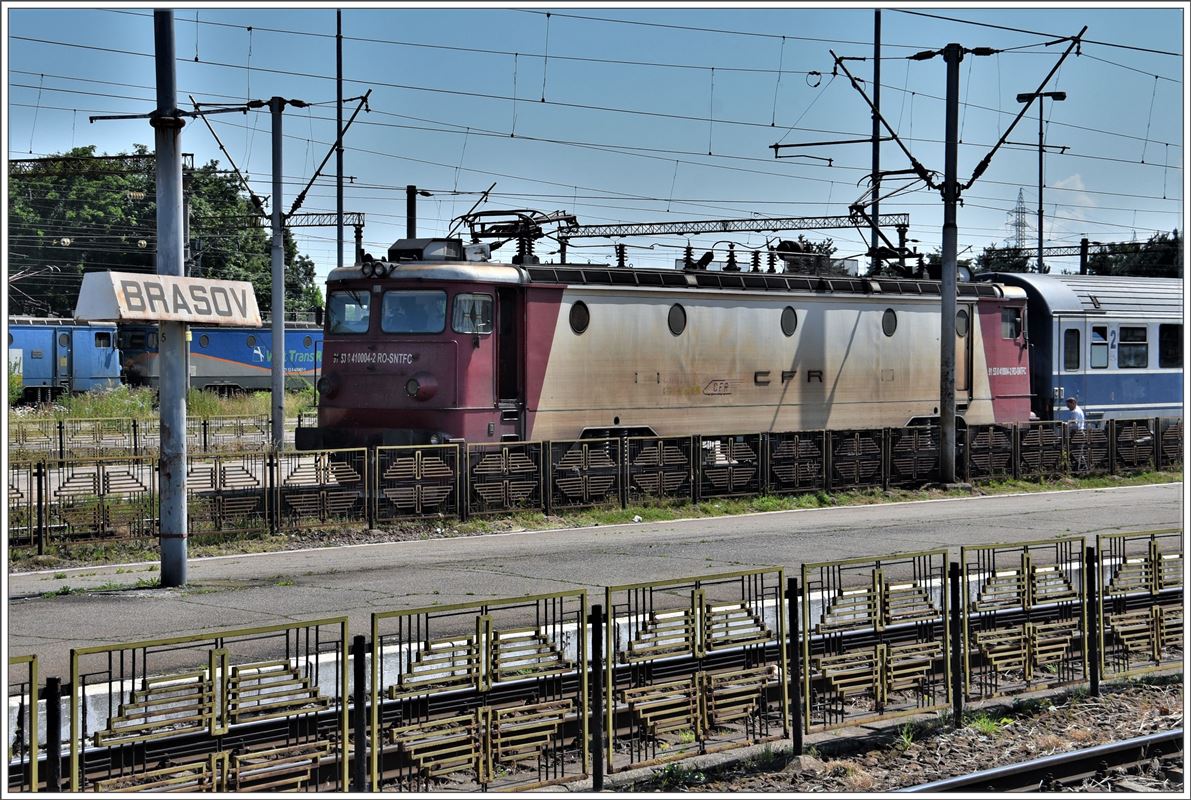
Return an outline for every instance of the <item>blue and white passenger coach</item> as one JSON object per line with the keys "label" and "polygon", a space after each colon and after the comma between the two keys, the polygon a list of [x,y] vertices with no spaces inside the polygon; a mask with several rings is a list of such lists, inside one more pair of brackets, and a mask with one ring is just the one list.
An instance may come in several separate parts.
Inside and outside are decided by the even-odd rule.
{"label": "blue and white passenger coach", "polygon": [[1032,400],[1032,411],[1041,419],[1065,419],[1065,397],[1074,396],[1090,420],[1183,415],[1183,287],[1180,279],[1029,273],[983,273],[977,279],[1023,287],[1027,293],[1027,332],[1029,339]]}

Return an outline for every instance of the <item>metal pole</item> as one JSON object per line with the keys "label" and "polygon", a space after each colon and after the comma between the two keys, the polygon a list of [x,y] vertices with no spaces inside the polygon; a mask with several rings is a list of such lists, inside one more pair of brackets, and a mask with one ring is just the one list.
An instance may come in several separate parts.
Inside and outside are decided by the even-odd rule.
{"label": "metal pole", "polygon": [[873,196],[870,239],[871,249],[870,272],[875,273],[881,264],[877,254],[877,250],[880,243],[878,230],[880,177],[880,122],[881,60],[880,51],[881,29],[881,9],[874,9],[874,85],[872,119],[872,186]]}
{"label": "metal pole", "polygon": [[285,104],[284,98],[274,96],[269,101],[272,123],[272,163],[273,177],[272,216],[272,291],[271,295],[272,337],[272,356],[271,381],[272,397],[271,438],[273,447],[280,450],[284,442],[284,427],[285,277],[284,235],[282,209],[282,114]]}
{"label": "metal pole", "polygon": [[[62,730],[61,699],[62,689],[60,677],[48,677],[43,695],[46,706],[45,718],[46,722],[45,750],[46,758],[46,792],[58,792],[61,788],[61,749]],[[36,693],[36,686],[32,689]]]}
{"label": "metal pole", "polygon": [[962,727],[962,721],[964,700],[963,651],[964,647],[962,618],[963,612],[963,604],[961,600],[961,572],[959,562],[949,562],[948,578],[950,607],[948,624],[951,628],[950,640],[951,644],[951,683],[953,727],[956,731]]}
{"label": "metal pole", "polygon": [[604,634],[603,605],[594,603],[589,616],[589,629],[591,637],[591,658],[589,666],[589,675],[591,675],[591,722],[590,745],[593,791],[602,791],[604,787],[604,694],[605,668],[603,652]]}
{"label": "metal pole", "polygon": [[1088,275],[1089,240],[1085,237],[1082,237],[1080,243],[1080,266],[1079,275]]}
{"label": "metal pole", "polygon": [[1087,663],[1091,696],[1095,697],[1100,695],[1100,666],[1101,662],[1100,643],[1102,620],[1099,612],[1098,595],[1099,590],[1097,549],[1089,545],[1085,550],[1084,570],[1085,586],[1085,617],[1088,621],[1085,627],[1088,638],[1086,649]]}
{"label": "metal pole", "polygon": [[[190,197],[191,175],[188,171],[183,176],[183,189],[182,193],[183,213],[183,274],[188,277],[192,277],[192,256],[190,243],[191,215]],[[191,331],[187,330],[185,337],[186,342],[185,355],[186,390],[188,395],[191,384],[190,377],[190,355],[192,336]]]}
{"label": "metal pole", "polygon": [[412,239],[416,238],[416,202],[417,190],[415,185],[406,185],[406,206],[407,228],[407,238]]}
{"label": "metal pole", "polygon": [[[161,322],[159,328],[160,390],[160,527],[161,585],[168,588],[185,586],[187,578],[187,538],[188,532],[186,478],[187,457],[186,426],[186,324],[177,322]],[[161,275],[182,276],[184,268],[183,248],[181,130],[185,121],[177,115],[173,11],[154,9],[157,108],[150,120],[155,134],[157,227],[157,272]]]}
{"label": "metal pole", "polygon": [[799,607],[801,587],[798,578],[788,578],[787,583],[788,643],[789,641],[788,660],[789,676],[788,685],[791,721],[792,747],[795,755],[802,755],[804,741],[801,657],[801,632]]}
{"label": "metal pole", "polygon": [[1044,121],[1043,108],[1044,98],[1043,94],[1039,94],[1037,99],[1039,104],[1039,146],[1038,179],[1038,247],[1037,272],[1044,275],[1047,271],[1043,262],[1044,222],[1043,199],[1044,173]]}
{"label": "metal pole", "polygon": [[344,226],[343,215],[343,156],[342,135],[343,131],[342,44],[341,10],[337,8],[336,13],[337,117],[336,159],[337,171],[336,194],[337,232],[336,265],[338,269],[343,267]]}
{"label": "metal pole", "polygon": [[355,264],[363,264],[363,254],[362,225],[354,225],[354,232],[355,256]]}
{"label": "metal pole", "polygon": [[956,402],[955,393],[955,339],[957,247],[956,211],[959,191],[957,176],[959,84],[963,48],[956,42],[944,47],[944,57],[947,67],[945,150],[945,177],[943,189],[944,219],[942,231],[941,343],[940,398],[939,412],[941,417],[940,462],[943,483],[955,483]]}
{"label": "metal pole", "polygon": [[358,635],[353,638],[352,648],[353,664],[353,707],[352,712],[354,739],[353,765],[351,791],[358,793],[367,792],[367,713],[367,693],[365,663],[367,651],[365,636]]}

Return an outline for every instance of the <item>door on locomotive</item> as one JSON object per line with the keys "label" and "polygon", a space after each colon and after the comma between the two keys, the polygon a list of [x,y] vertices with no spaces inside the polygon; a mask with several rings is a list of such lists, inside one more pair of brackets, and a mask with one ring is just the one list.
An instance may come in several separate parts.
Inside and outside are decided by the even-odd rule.
{"label": "door on locomotive", "polygon": [[511,288],[499,288],[497,292],[496,392],[499,415],[499,433],[501,440],[516,440],[524,438],[524,411],[525,407],[521,366],[521,305],[518,291]]}
{"label": "door on locomotive", "polygon": [[971,379],[972,357],[972,340],[971,329],[974,316],[974,310],[970,304],[961,304],[957,310],[955,327],[956,335],[955,362],[955,392],[957,404],[962,407],[966,407],[972,400],[972,383]]}

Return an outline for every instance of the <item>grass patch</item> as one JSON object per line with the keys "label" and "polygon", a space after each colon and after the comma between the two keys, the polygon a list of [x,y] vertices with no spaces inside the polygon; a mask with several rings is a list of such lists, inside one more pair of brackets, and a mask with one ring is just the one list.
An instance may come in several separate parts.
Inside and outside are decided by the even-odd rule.
{"label": "grass patch", "polygon": [[[22,407],[18,415],[19,419],[91,419],[102,418],[125,419],[143,419],[158,416],[157,391],[147,387],[118,386],[108,390],[87,392],[74,395],[62,395],[55,402]],[[187,396],[187,415],[196,418],[228,416],[271,416],[271,395],[269,391],[252,392],[223,396],[212,391],[190,389]],[[287,391],[285,398],[285,417],[292,418],[303,412],[312,412],[315,408],[315,396],[311,390],[301,391]]]}

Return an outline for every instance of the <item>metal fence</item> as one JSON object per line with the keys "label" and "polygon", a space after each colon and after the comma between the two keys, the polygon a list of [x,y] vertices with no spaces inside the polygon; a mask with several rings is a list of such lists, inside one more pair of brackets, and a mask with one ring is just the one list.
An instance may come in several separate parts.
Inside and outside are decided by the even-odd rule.
{"label": "metal fence", "polygon": [[[41,457],[62,460],[123,455],[154,454],[160,449],[160,421],[156,418],[91,418],[87,419],[61,419],[11,420],[9,427],[9,452],[30,458]],[[252,447],[264,447],[271,444],[271,419],[266,416],[226,416],[222,417],[192,417],[187,419],[187,446],[189,452],[205,452]]]}
{"label": "metal fence", "polygon": [[347,619],[343,617],[222,632],[71,650],[69,791],[225,791],[229,792],[294,791],[344,791],[348,788]]}
{"label": "metal fence", "polygon": [[607,634],[605,674],[607,765],[614,771],[788,736],[787,664],[783,574],[781,568],[770,568],[606,588]]}
{"label": "metal fence", "polygon": [[1087,677],[1087,636],[1083,537],[1071,537],[1030,542],[960,548],[964,590],[962,595],[964,629],[961,643],[966,697],[982,699],[1024,691],[1083,682]]}
{"label": "metal fence", "polygon": [[536,788],[567,782],[588,775],[587,595],[583,590],[530,597],[372,614],[370,752],[372,789],[424,792],[448,788],[463,791]]}
{"label": "metal fence", "polygon": [[7,788],[9,792],[31,792],[39,789],[39,687],[38,660],[36,655],[10,656],[8,664],[8,713],[9,741],[7,750],[9,766]]}
{"label": "metal fence", "polygon": [[1184,564],[1183,531],[1177,530],[1134,534],[1106,534],[1097,536],[1099,601],[1096,617],[1099,621],[1097,631],[1102,673],[1107,676],[1135,675],[1182,662],[1184,642]]}
{"label": "metal fence", "polygon": [[836,728],[944,707],[948,699],[949,650],[946,581],[946,549],[878,558],[861,558],[801,565],[801,627],[804,724],[807,730]]}
{"label": "metal fence", "polygon": [[837,729],[939,709],[949,701],[958,726],[967,702],[1044,688],[1086,684],[1097,694],[1100,679],[1181,668],[1183,655],[1183,533],[1174,530],[1100,535],[1093,549],[1080,537],[962,548],[958,563],[942,549],[803,564],[789,583],[779,567],[607,587],[589,616],[585,590],[373,613],[370,638],[356,635],[349,657],[347,621],[344,617],[73,649],[68,684],[39,674],[35,655],[9,659],[8,791],[458,791],[541,788],[587,777],[600,789],[605,773],[786,737],[800,750],[804,731]]}

